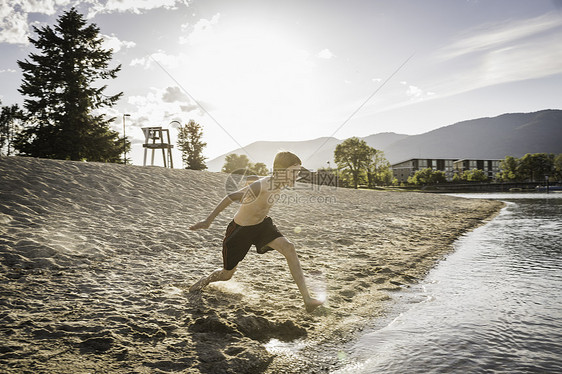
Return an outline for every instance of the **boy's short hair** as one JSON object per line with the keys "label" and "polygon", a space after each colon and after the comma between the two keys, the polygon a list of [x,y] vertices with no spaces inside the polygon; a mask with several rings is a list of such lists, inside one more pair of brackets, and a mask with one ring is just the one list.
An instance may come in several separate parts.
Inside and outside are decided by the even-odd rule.
{"label": "boy's short hair", "polygon": [[283,151],[276,154],[273,164],[274,170],[282,170],[286,169],[291,166],[296,165],[303,165],[299,157],[292,153],[287,151]]}

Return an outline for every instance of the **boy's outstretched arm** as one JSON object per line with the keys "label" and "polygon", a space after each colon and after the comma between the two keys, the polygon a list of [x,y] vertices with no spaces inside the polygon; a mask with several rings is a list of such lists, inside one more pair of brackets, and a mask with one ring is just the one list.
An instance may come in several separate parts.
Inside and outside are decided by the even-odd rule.
{"label": "boy's outstretched arm", "polygon": [[240,201],[244,195],[247,188],[231,193],[224,197],[206,219],[197,223],[193,225],[189,228],[190,230],[207,229],[211,224],[216,217],[227,207],[234,201]]}

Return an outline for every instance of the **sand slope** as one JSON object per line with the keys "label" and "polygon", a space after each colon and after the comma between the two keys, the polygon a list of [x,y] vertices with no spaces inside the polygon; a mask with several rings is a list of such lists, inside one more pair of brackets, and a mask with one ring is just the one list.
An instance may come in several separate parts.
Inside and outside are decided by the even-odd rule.
{"label": "sand slope", "polygon": [[[296,191],[286,191],[271,212],[274,222],[296,246],[313,291],[327,294],[327,304],[311,315],[306,313],[282,255],[271,252],[260,256],[252,249],[231,281],[214,284],[199,294],[188,294],[187,289],[196,279],[221,265],[220,248],[224,230],[237,206],[230,206],[207,231],[188,231],[189,225],[205,217],[225,193],[225,174],[158,168],[7,157],[0,158],[0,373],[74,372],[149,373],[168,372],[209,373],[316,372],[338,364],[337,345],[351,338],[369,319],[382,313],[393,292],[423,276],[439,258],[451,250],[451,241],[497,211],[501,203],[469,200],[437,195],[301,187]],[[301,342],[298,355],[273,354],[264,347],[272,339]]]}

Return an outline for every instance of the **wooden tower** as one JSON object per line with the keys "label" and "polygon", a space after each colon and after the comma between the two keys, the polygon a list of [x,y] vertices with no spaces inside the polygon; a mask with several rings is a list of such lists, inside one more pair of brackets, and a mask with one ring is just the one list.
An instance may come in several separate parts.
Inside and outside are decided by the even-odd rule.
{"label": "wooden tower", "polygon": [[[145,148],[144,153],[144,160],[143,165],[146,166],[147,151],[150,149],[152,150],[151,161],[151,166],[155,165],[154,164],[154,153],[156,149],[162,149],[162,153],[163,157],[164,167],[167,167],[168,164],[170,168],[173,168],[172,151],[173,146],[170,140],[169,129],[162,129],[162,127],[147,127],[142,129],[145,136],[145,142],[142,146]],[[164,142],[164,136],[166,136],[167,142]]]}

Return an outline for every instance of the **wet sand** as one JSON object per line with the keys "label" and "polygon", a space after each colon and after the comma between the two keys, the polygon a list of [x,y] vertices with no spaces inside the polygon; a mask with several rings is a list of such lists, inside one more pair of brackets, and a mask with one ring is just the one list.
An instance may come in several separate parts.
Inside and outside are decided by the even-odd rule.
{"label": "wet sand", "polygon": [[[208,230],[190,231],[187,227],[206,216],[225,194],[226,174],[160,168],[5,157],[0,159],[0,372],[15,373],[164,373],[175,372],[198,373],[322,373],[339,364],[338,349],[374,318],[384,314],[397,291],[422,278],[435,263],[452,250],[453,240],[495,214],[503,206],[500,202],[463,199],[434,194],[321,188],[299,185],[295,191],[285,191],[270,214],[280,230],[295,244],[313,294],[327,297],[326,303],[312,314],[306,313],[283,256],[272,251],[259,256],[252,248],[231,281],[213,284],[200,293],[190,294],[187,288],[202,276],[221,266],[222,235],[236,208],[236,203],[225,210]],[[291,350],[279,349],[287,341]]]}

